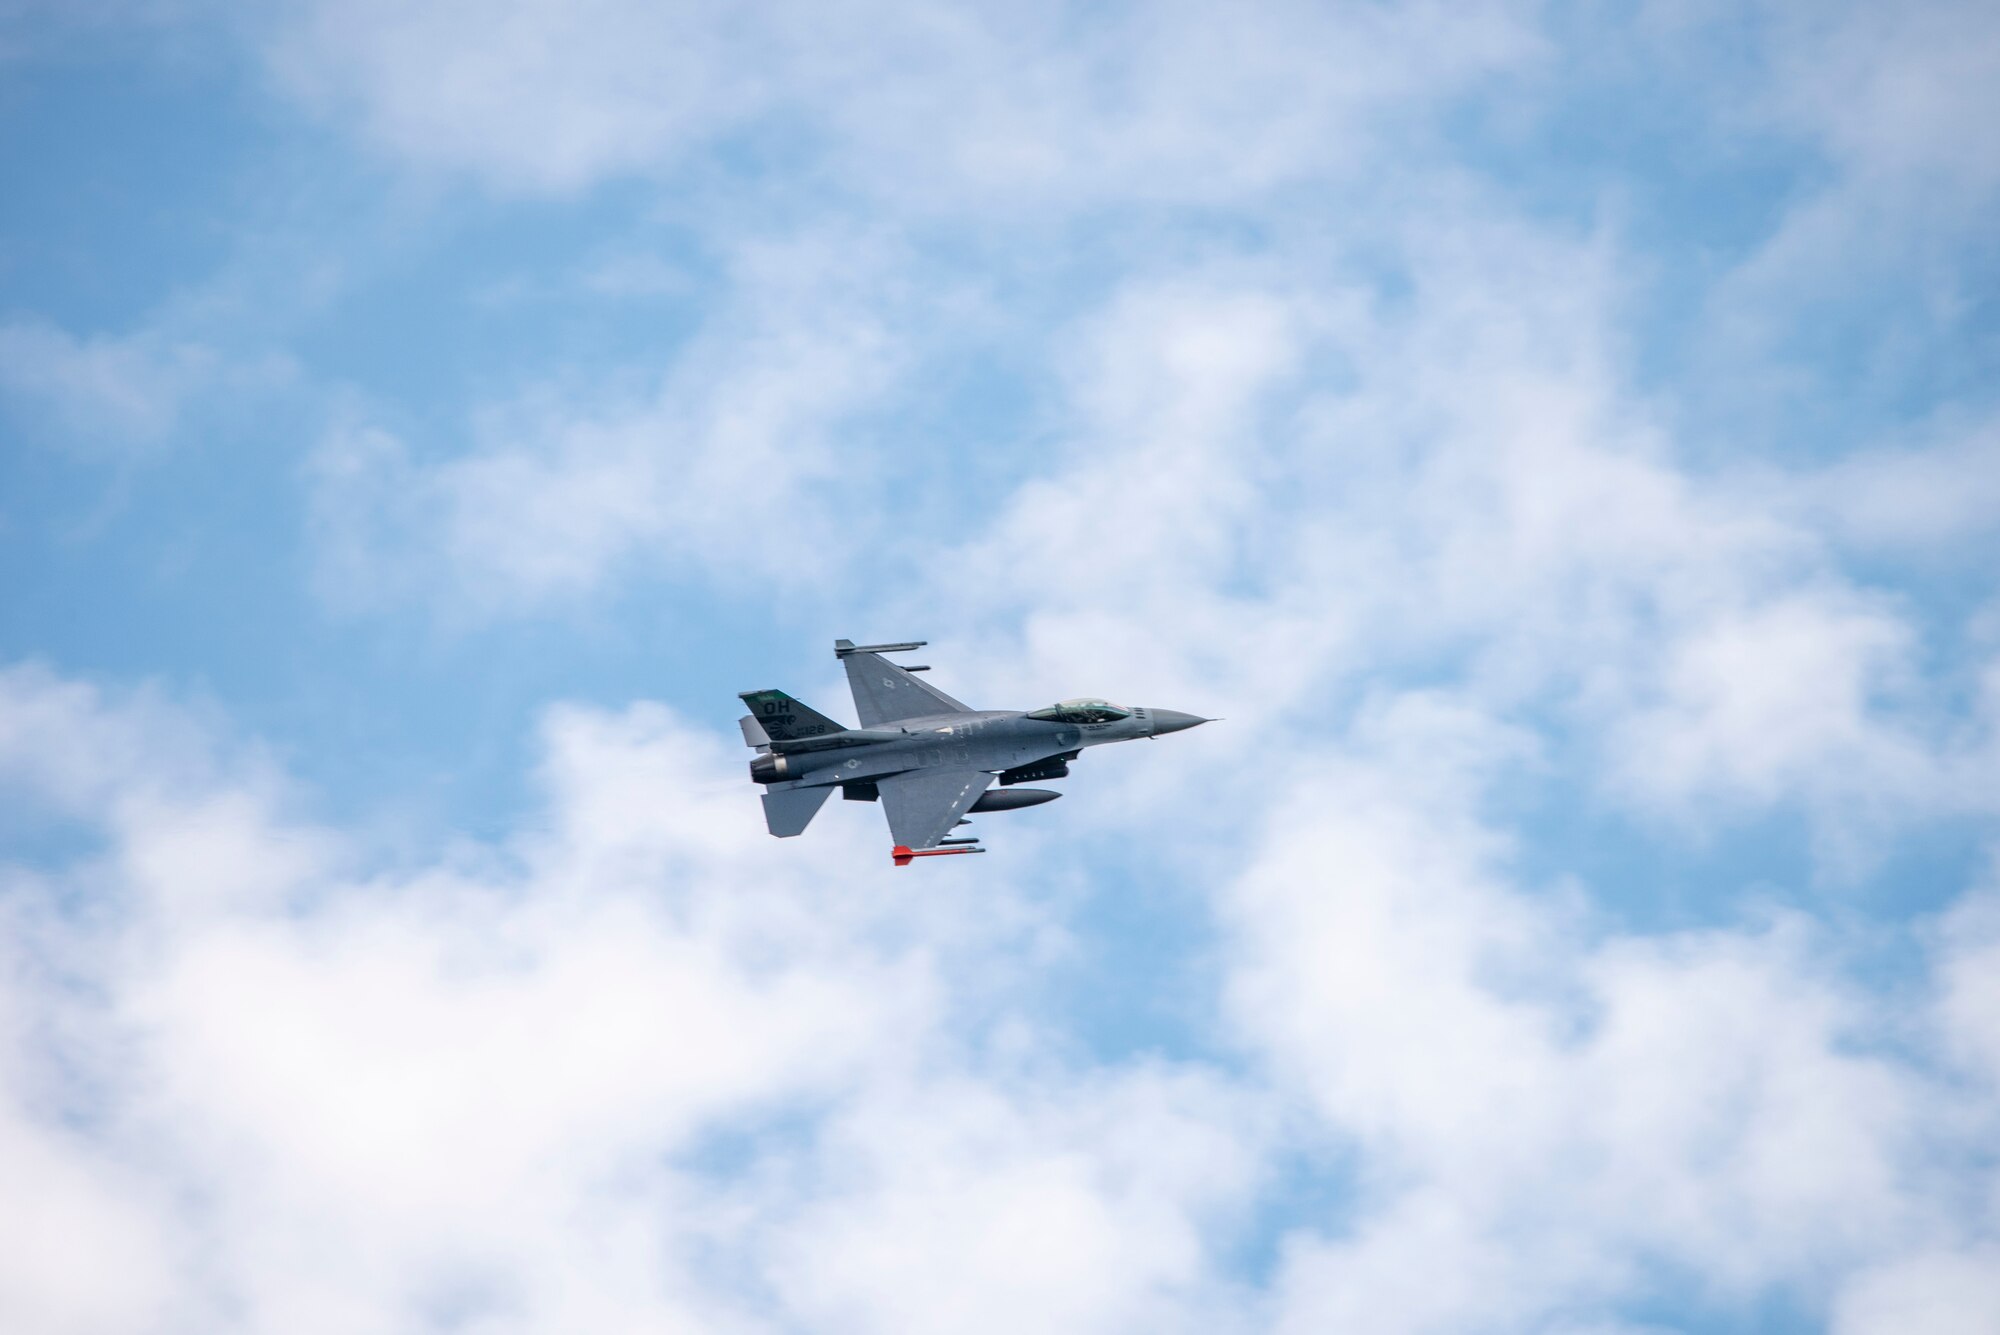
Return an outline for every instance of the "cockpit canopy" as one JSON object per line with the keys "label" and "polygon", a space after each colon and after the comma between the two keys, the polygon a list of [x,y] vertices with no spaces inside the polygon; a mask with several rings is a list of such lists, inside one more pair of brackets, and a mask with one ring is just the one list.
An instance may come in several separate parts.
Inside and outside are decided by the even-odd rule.
{"label": "cockpit canopy", "polygon": [[1064,700],[1052,706],[1029,712],[1026,717],[1032,719],[1072,724],[1098,724],[1111,722],[1131,717],[1131,711],[1102,699],[1090,698],[1077,698]]}

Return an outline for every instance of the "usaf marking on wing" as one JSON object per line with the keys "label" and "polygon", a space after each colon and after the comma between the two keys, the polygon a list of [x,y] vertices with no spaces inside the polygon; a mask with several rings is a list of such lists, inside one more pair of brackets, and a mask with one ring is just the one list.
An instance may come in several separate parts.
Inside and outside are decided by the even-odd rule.
{"label": "usaf marking on wing", "polygon": [[918,649],[924,641],[858,646],[842,638],[834,651],[845,667],[861,726],[850,730],[778,690],[740,693],[751,712],[739,721],[745,741],[759,753],[750,763],[750,778],[766,788],[762,800],[770,834],[788,838],[802,833],[836,787],[846,800],[881,801],[891,830],[895,866],[908,866],[914,858],[983,852],[976,838],[947,838],[969,813],[1011,810],[1051,801],[1061,795],[1053,790],[1015,787],[1018,783],[1067,777],[1069,764],[1087,747],[1178,732],[1211,720],[1178,711],[1118,706],[1102,699],[1076,698],[1031,711],[974,710],[915,677],[928,665],[898,666],[882,655]]}

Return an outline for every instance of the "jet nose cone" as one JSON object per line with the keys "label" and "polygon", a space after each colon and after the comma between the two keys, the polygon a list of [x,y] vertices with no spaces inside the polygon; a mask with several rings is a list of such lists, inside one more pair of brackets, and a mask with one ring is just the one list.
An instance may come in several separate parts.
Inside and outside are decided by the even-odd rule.
{"label": "jet nose cone", "polygon": [[1153,735],[1159,736],[1188,729],[1212,720],[1199,716],[1172,710],[1156,709],[1151,711],[1151,717],[1153,721]]}

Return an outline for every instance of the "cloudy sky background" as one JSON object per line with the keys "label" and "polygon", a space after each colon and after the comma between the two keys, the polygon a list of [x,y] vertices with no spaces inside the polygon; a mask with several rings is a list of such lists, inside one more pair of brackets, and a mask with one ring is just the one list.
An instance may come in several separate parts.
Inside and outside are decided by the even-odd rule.
{"label": "cloudy sky background", "polygon": [[[2000,867],[2000,17],[1985,3],[1059,5],[456,3],[11,2],[0,27],[0,1327],[23,1332],[1705,1332],[1972,1335],[2000,1328]],[[1027,707],[1080,692],[1228,717],[1194,734],[1090,755],[1059,806],[979,821],[991,855],[894,871],[877,808],[834,804],[800,841],[769,840],[744,772],[734,691],[774,685],[849,718],[831,639],[927,638],[939,685],[980,705]]]}

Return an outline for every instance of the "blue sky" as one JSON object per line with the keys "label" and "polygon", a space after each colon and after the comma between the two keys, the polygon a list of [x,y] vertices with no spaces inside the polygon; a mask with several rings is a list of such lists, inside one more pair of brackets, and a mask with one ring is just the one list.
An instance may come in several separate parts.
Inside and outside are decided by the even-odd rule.
{"label": "blue sky", "polygon": [[[0,1163],[0,1326],[32,1331],[754,1331],[1985,1332],[2000,1324],[2000,604],[1999,21],[1981,4],[966,5],[429,3],[94,3],[0,11]],[[835,803],[799,841],[771,841],[744,773],[734,692],[773,685],[848,718],[833,640],[926,639],[940,686],[979,705],[1028,707],[1083,692],[1228,718],[1165,744],[1093,753],[1056,806],[984,819],[989,856],[895,871],[876,809]]]}

